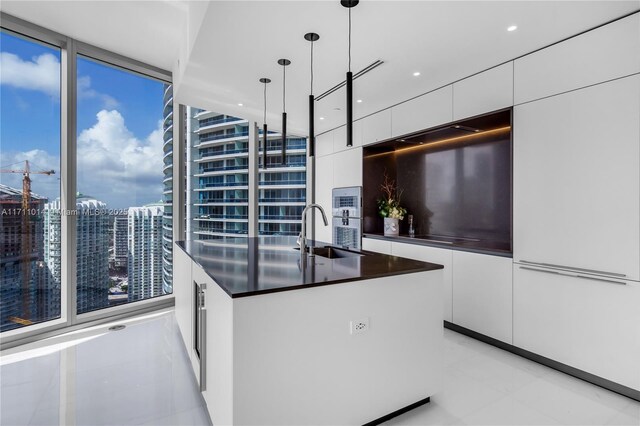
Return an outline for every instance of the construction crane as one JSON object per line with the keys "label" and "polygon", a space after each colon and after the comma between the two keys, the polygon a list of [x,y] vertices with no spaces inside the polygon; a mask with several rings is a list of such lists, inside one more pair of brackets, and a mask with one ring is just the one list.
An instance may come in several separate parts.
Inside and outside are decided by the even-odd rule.
{"label": "construction crane", "polygon": [[[22,289],[23,293],[23,310],[24,314],[27,318],[31,317],[28,298],[26,297],[29,289],[31,264],[30,260],[31,246],[30,248],[31,232],[31,228],[29,222],[31,199],[31,174],[39,174],[50,175],[55,174],[54,170],[31,171],[29,161],[25,160],[23,169],[0,169],[0,173],[19,173],[23,175],[22,187],[21,212],[22,216],[21,249]],[[28,319],[12,317],[11,320],[20,324],[27,325],[32,322]]]}

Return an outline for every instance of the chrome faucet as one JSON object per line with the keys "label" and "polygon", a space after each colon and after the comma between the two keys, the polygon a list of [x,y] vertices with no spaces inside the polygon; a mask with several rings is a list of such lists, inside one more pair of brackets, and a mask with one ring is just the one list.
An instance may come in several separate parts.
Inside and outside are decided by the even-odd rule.
{"label": "chrome faucet", "polygon": [[301,232],[299,236],[299,241],[301,257],[303,261],[306,254],[307,241],[306,232],[306,215],[307,211],[313,208],[318,208],[321,212],[325,227],[328,226],[328,221],[324,211],[322,207],[318,204],[308,204],[304,209],[301,216]]}

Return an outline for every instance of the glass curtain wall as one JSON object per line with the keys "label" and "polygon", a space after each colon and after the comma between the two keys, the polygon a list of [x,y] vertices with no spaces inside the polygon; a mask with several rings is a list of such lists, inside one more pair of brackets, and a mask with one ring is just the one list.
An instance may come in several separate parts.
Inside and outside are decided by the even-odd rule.
{"label": "glass curtain wall", "polygon": [[[173,96],[169,73],[75,41],[64,36],[4,15],[0,38],[0,108],[0,208],[0,332],[10,341],[17,340],[31,329],[39,332],[68,326],[123,310],[106,310],[120,305],[172,294]],[[62,123],[72,116],[78,126],[63,131]],[[73,234],[64,224],[75,226],[76,241],[66,239]],[[65,272],[75,274],[75,280],[65,279]],[[104,309],[102,314],[76,316]],[[68,91],[66,82],[76,87]]]}
{"label": "glass curtain wall", "polygon": [[[249,206],[248,201],[249,181],[249,123],[246,119],[193,107],[186,107],[187,185],[187,237],[196,240],[208,240],[226,237],[248,237]],[[297,235],[300,231],[300,217],[306,201],[306,139],[298,137],[286,138],[286,164],[282,164],[281,152],[282,138],[278,132],[269,131],[267,138],[267,169],[263,164],[263,154],[261,141],[258,156],[259,192],[258,209],[259,235]]]}
{"label": "glass curtain wall", "polygon": [[61,314],[61,290],[59,276],[60,272],[61,242],[59,232],[47,232],[51,225],[60,223],[60,209],[50,206],[60,195],[60,112],[61,53],[60,49],[26,37],[4,31],[0,33],[1,58],[0,113],[0,170],[0,267],[0,331],[6,331],[59,318]]}

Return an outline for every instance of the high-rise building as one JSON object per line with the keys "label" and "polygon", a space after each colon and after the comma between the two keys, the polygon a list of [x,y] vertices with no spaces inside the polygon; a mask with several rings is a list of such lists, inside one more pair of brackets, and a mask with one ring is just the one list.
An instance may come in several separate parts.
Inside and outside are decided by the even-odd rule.
{"label": "high-rise building", "polygon": [[172,85],[164,84],[163,131],[163,171],[164,175],[163,186],[163,200],[164,208],[162,229],[163,227],[163,239],[162,243],[163,261],[163,286],[165,294],[172,293],[172,270],[173,228],[172,224],[173,216],[172,198],[173,176],[173,98]]}
{"label": "high-rise building", "polygon": [[128,260],[128,244],[127,240],[128,230],[128,215],[115,215],[113,218],[113,266],[116,268],[126,268]]}
{"label": "high-rise building", "polygon": [[[245,119],[195,108],[187,108],[187,133],[188,137],[187,162],[188,187],[187,198],[187,233],[197,239],[212,239],[227,236],[248,236],[248,192],[249,122]],[[263,167],[262,145],[259,154],[259,233],[263,235],[297,235],[300,230],[300,217],[306,201],[306,139],[297,137],[287,138],[286,153],[286,163],[282,164],[281,152],[282,135],[271,131],[268,135],[267,158],[267,169]]]}
{"label": "high-rise building", "polygon": [[[22,191],[0,184],[0,206],[2,210],[0,217],[0,331],[10,330],[28,322],[37,322],[54,318],[60,316],[59,287],[56,301],[55,289],[48,288],[47,271],[43,261],[43,222],[41,212],[47,199],[32,193],[29,212],[22,212]],[[23,229],[26,222],[28,229]]]}
{"label": "high-rise building", "polygon": [[[76,255],[77,273],[76,277],[77,287],[77,312],[82,313],[108,307],[109,271],[109,217],[105,212],[107,204],[82,194],[77,194],[76,208],[77,234],[77,251]],[[59,199],[45,205],[45,227],[44,231],[46,244],[45,251],[45,261],[49,268],[54,284],[59,287],[61,282],[61,270],[60,245],[55,243],[61,239],[61,224],[60,217],[61,205]]]}
{"label": "high-rise building", "polygon": [[129,207],[128,220],[128,299],[130,302],[166,294],[163,290],[163,252],[162,248],[163,242],[163,202],[142,207]]}

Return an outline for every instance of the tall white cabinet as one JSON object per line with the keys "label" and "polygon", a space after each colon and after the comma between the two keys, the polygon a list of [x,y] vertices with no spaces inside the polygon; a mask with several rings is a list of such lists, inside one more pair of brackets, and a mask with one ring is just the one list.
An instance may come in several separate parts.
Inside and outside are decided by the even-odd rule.
{"label": "tall white cabinet", "polygon": [[514,115],[514,260],[549,264],[572,269],[587,269],[601,275],[610,275],[632,280],[640,280],[640,120],[640,74],[517,106]]}

